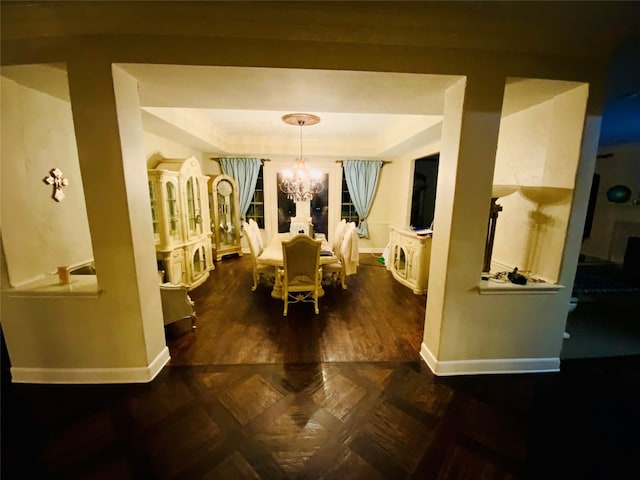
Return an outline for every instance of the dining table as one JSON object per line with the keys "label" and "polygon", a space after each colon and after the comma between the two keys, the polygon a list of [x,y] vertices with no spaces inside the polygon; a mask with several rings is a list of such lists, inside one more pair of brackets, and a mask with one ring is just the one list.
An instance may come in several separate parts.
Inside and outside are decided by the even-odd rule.
{"label": "dining table", "polygon": [[[271,294],[272,298],[282,299],[283,296],[282,283],[279,271],[284,265],[282,246],[282,242],[291,240],[295,236],[301,234],[294,234],[286,232],[274,235],[261,254],[256,258],[256,262],[262,264],[270,265],[274,267],[274,285]],[[331,247],[323,233],[316,233],[313,238],[322,240],[320,259],[320,266],[338,262],[339,260],[332,250]],[[324,291],[321,284],[320,289],[320,297],[324,296]]]}

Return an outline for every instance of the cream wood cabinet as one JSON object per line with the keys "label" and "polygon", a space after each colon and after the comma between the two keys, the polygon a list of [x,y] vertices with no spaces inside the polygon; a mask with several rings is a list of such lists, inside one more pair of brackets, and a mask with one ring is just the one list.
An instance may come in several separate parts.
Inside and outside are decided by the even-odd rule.
{"label": "cream wood cabinet", "polygon": [[210,215],[211,219],[211,229],[213,233],[212,241],[215,260],[219,261],[226,255],[235,254],[242,255],[241,245],[240,228],[239,197],[237,184],[231,176],[225,175],[219,175],[210,179],[208,183]]}
{"label": "cream wood cabinet", "polygon": [[415,294],[427,294],[431,248],[431,236],[421,236],[410,230],[391,227],[389,246],[389,255],[386,267],[392,274],[395,279],[404,285],[412,289]]}
{"label": "cream wood cabinet", "polygon": [[165,281],[175,284],[185,284],[191,290],[205,281],[214,267],[211,252],[211,235],[207,188],[209,177],[202,174],[199,162],[194,157],[186,159],[160,159],[148,172],[153,228],[159,270],[163,270],[166,276]]}

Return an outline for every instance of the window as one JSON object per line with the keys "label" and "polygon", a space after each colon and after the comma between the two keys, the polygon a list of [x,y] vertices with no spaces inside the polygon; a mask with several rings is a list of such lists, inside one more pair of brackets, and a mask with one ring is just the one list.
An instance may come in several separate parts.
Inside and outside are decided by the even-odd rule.
{"label": "window", "polygon": [[328,239],[328,209],[329,187],[329,174],[322,174],[322,182],[324,186],[323,190],[312,198],[310,202],[310,215],[315,233],[324,233]]}
{"label": "window", "polygon": [[439,163],[439,154],[429,156],[415,160],[415,165],[411,209],[411,216],[410,225],[415,228],[422,229],[431,227],[433,221],[435,208],[437,180]]}
{"label": "window", "polygon": [[297,206],[294,200],[289,199],[285,193],[279,188],[282,180],[282,174],[277,172],[276,179],[278,218],[278,233],[285,233],[290,231],[291,218],[297,216]]}
{"label": "window", "polygon": [[356,226],[359,224],[359,216],[353,204],[347,185],[346,178],[343,173],[342,180],[342,185],[341,208],[341,219],[345,219],[347,223],[351,222],[355,222]]}
{"label": "window", "polygon": [[245,216],[247,223],[249,219],[253,219],[258,224],[259,228],[264,229],[264,195],[263,172],[263,167],[260,166],[259,172],[253,197],[252,198],[248,209]]}

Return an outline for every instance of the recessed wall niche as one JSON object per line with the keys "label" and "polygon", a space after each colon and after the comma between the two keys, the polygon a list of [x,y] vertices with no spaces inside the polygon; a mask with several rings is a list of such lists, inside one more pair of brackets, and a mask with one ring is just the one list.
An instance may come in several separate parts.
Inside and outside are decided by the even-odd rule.
{"label": "recessed wall niche", "polygon": [[511,78],[506,81],[494,173],[494,192],[502,190],[505,194],[496,201],[502,207],[496,227],[491,266],[491,273],[516,268],[532,277],[556,284],[558,279],[571,208],[589,86],[585,83],[521,78]]}
{"label": "recessed wall niche", "polygon": [[[70,102],[66,66],[61,64],[3,66],[1,70],[1,104],[2,126],[0,147],[2,167],[2,239],[10,287],[28,287],[51,276],[56,281],[58,267],[68,268],[74,273],[92,274],[93,252],[77,150],[74,126]],[[61,170],[69,183],[64,188],[65,202],[53,201],[51,186],[44,183],[43,178],[54,168]]]}

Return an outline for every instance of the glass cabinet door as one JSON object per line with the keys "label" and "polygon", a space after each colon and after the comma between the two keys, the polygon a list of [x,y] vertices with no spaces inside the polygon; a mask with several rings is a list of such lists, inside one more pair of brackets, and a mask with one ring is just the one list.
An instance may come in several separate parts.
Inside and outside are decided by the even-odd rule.
{"label": "glass cabinet door", "polygon": [[205,264],[206,266],[204,251],[204,247],[200,247],[195,250],[193,258],[193,273],[195,278],[199,277],[205,270]]}
{"label": "glass cabinet door", "polygon": [[201,196],[199,179],[196,177],[190,177],[187,181],[186,185],[188,225],[190,234],[195,235],[202,233],[202,218],[200,214],[201,204]]}
{"label": "glass cabinet door", "polygon": [[173,240],[180,240],[180,226],[178,212],[177,201],[176,186],[173,182],[169,181],[166,184],[167,221],[168,220],[169,237]]}
{"label": "glass cabinet door", "polygon": [[216,191],[217,199],[219,224],[218,227],[220,232],[219,241],[219,248],[226,248],[235,244],[236,230],[236,226],[234,220],[237,214],[237,205],[232,201],[234,192],[232,184],[228,180],[224,179],[217,183]]}
{"label": "glass cabinet door", "polygon": [[237,254],[242,255],[240,240],[240,221],[239,200],[236,181],[230,176],[226,175],[219,175],[211,180],[209,186],[212,202],[210,211],[215,243],[214,247],[216,261],[221,260],[224,255],[233,254]]}
{"label": "glass cabinet door", "polygon": [[196,215],[195,219],[196,225],[196,233],[201,235],[203,231],[202,220],[202,215],[201,217],[202,208],[201,187],[199,178],[195,176],[193,185],[194,191],[195,204],[196,212],[195,210]]}
{"label": "glass cabinet door", "polygon": [[150,198],[151,209],[152,221],[154,240],[155,244],[159,244],[160,240],[159,216],[158,211],[157,198],[155,192],[155,188],[153,182],[149,181],[148,183]]}
{"label": "glass cabinet door", "polygon": [[406,256],[404,248],[396,244],[395,248],[393,262],[394,268],[399,275],[405,278],[407,274],[406,267],[407,267],[406,262]]}

